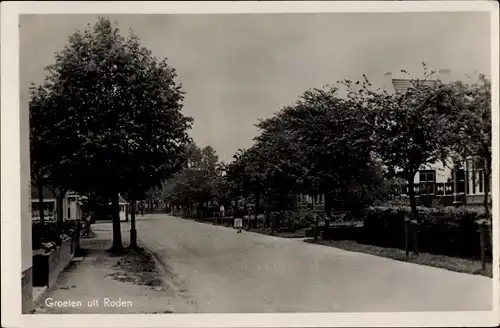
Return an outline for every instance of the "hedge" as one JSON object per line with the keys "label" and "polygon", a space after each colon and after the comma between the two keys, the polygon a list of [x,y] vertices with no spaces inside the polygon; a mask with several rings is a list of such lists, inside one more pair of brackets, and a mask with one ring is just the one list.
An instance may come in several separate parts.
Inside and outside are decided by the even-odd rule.
{"label": "hedge", "polygon": [[[422,223],[417,226],[412,223],[411,230],[418,229],[418,236],[419,250],[423,252],[471,258],[480,258],[480,237],[477,220],[484,218],[484,213],[480,210],[474,209],[446,207],[438,208],[419,207],[418,211]],[[360,242],[381,246],[404,249],[406,241],[405,234],[405,218],[411,218],[411,208],[406,206],[390,207],[377,206],[368,208],[365,212],[364,225],[360,238]],[[487,244],[487,252],[491,257],[491,243]]]}
{"label": "hedge", "polygon": [[80,224],[78,221],[66,221],[63,223],[61,228],[58,227],[57,222],[43,222],[37,221],[32,223],[32,249],[35,250],[42,248],[44,244],[49,243],[53,243],[57,246],[61,246],[62,240],[65,236],[72,236],[75,232],[80,230],[76,227]]}

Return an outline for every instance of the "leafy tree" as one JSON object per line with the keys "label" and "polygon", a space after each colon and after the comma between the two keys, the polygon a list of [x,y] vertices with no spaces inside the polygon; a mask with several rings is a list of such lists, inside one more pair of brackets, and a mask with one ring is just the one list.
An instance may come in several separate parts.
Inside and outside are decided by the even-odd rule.
{"label": "leafy tree", "polygon": [[380,184],[378,169],[372,155],[373,146],[370,127],[365,124],[363,113],[338,96],[336,88],[326,87],[322,89],[314,89],[306,91],[295,105],[285,108],[279,115],[288,130],[293,131],[294,142],[297,146],[296,153],[301,155],[300,161],[303,167],[302,189],[311,193],[320,193],[325,194],[325,207],[327,214],[335,206],[347,207],[351,209],[362,208],[363,203],[367,201],[367,194]]}
{"label": "leafy tree", "polygon": [[490,212],[489,200],[490,184],[492,165],[492,153],[491,146],[492,134],[491,111],[491,81],[483,74],[479,74],[475,82],[468,84],[458,81],[447,86],[447,101],[444,106],[449,106],[452,125],[448,136],[453,142],[450,148],[459,158],[458,160],[463,161],[470,158],[480,158],[484,163],[484,207],[486,215],[489,216]]}
{"label": "leafy tree", "polygon": [[40,213],[40,220],[44,222],[43,199],[43,190],[46,186],[56,196],[57,216],[58,225],[60,228],[63,221],[63,200],[71,187],[70,179],[72,170],[72,153],[66,147],[64,134],[59,134],[58,130],[65,130],[59,124],[62,119],[61,112],[52,110],[55,106],[56,98],[47,85],[36,86],[32,85],[30,89],[30,101],[29,105],[30,117],[30,159],[32,185],[37,188]]}
{"label": "leafy tree", "polygon": [[32,186],[37,188],[38,193],[38,197],[40,217],[40,221],[44,223],[43,199],[44,201],[43,190],[47,183],[47,176],[49,173],[49,161],[50,139],[44,135],[50,132],[50,131],[46,122],[46,107],[48,95],[46,90],[41,85],[37,88],[32,88],[30,91],[30,102],[29,106],[30,118],[30,156],[31,178]]}
{"label": "leafy tree", "polygon": [[219,178],[218,163],[218,157],[214,149],[210,146],[200,149],[196,144],[191,143],[187,151],[187,164],[185,168],[170,179],[167,184],[166,191],[167,197],[172,205],[181,206],[192,211],[195,205],[200,211],[200,215],[206,212],[207,206],[216,196],[215,186]]}
{"label": "leafy tree", "polygon": [[296,132],[287,128],[285,123],[278,114],[266,120],[262,120],[256,125],[262,133],[255,138],[256,143],[253,153],[253,158],[254,166],[252,174],[255,180],[262,184],[262,189],[266,190],[266,195],[270,204],[276,204],[276,210],[282,211],[287,207],[286,203],[289,195],[294,194],[300,191],[301,185],[300,179],[304,174],[299,145],[295,142]]}
{"label": "leafy tree", "polygon": [[449,112],[442,102],[445,94],[443,85],[437,81],[433,83],[428,82],[435,72],[428,72],[424,63],[424,71],[425,79],[410,78],[411,85],[405,92],[392,94],[385,91],[371,91],[371,84],[364,75],[364,80],[358,89],[350,80],[342,82],[349,88],[349,100],[354,107],[364,114],[365,121],[372,129],[371,139],[375,148],[376,154],[393,174],[397,173],[408,181],[410,203],[413,216],[420,222],[417,209],[414,188],[414,178],[420,167],[446,158],[451,140],[443,132],[448,124]]}
{"label": "leafy tree", "polygon": [[234,161],[228,165],[227,176],[230,182],[231,190],[233,197],[240,197],[247,198],[252,194],[255,198],[255,206],[256,214],[258,214],[262,197],[266,191],[265,170],[268,163],[263,156],[261,147],[260,149],[257,145],[246,150],[239,149],[233,157]]}
{"label": "leafy tree", "polygon": [[184,95],[180,86],[175,83],[176,71],[167,65],[166,60],[159,60],[152,56],[151,51],[141,46],[136,36],[122,37],[118,28],[107,19],[101,17],[96,24],[83,32],[75,32],[69,39],[69,44],[56,54],[55,63],[47,68],[49,75],[46,80],[53,106],[52,111],[56,112],[60,118],[54,128],[61,141],[61,149],[67,153],[73,175],[69,180],[76,191],[84,192],[100,190],[111,199],[113,219],[113,251],[122,250],[118,198],[118,193],[145,189],[160,183],[179,168],[179,159],[189,139],[186,131],[190,128],[192,119],[183,115],[181,111]]}

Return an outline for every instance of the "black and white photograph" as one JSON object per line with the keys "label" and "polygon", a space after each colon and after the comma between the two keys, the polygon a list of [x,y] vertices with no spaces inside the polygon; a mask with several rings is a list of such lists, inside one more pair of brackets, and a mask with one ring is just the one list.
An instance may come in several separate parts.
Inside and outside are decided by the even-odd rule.
{"label": "black and white photograph", "polygon": [[[424,10],[402,10],[405,1],[374,2],[365,11],[353,1],[354,10],[332,10],[286,11],[287,1],[266,13],[266,5],[253,2],[255,11],[211,12],[192,3],[182,12],[155,11],[155,3],[148,3],[143,12],[127,11],[125,2],[115,4],[124,10],[98,10],[98,4],[60,5],[61,11],[26,12],[2,5],[2,224],[17,225],[2,233],[2,257],[9,252],[13,264],[2,265],[2,282],[15,285],[16,300],[5,305],[32,323],[51,317],[50,326],[83,326],[88,315],[72,319],[60,315],[145,314],[170,326],[170,318],[183,313],[184,320],[207,314],[230,315],[219,326],[283,326],[251,319],[255,314],[309,315],[362,313],[408,315],[446,313],[451,319],[474,314],[490,325],[499,324],[498,199],[498,48],[498,3],[473,0],[479,9],[445,9],[446,1],[418,1]],[[133,326],[126,315],[117,327]],[[3,54],[19,52],[12,63]],[[365,315],[365,327],[375,324]],[[302,320],[300,326],[316,325]]]}

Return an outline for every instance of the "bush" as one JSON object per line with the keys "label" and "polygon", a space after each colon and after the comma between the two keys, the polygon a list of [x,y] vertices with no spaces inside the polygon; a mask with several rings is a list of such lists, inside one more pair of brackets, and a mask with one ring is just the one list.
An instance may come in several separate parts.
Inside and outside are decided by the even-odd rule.
{"label": "bush", "polygon": [[34,250],[43,248],[43,244],[50,243],[55,243],[56,246],[60,246],[62,243],[62,238],[65,236],[71,236],[79,230],[77,226],[81,223],[75,221],[65,221],[60,229],[57,225],[57,222],[44,222],[43,224],[40,222],[32,222],[32,249]]}
{"label": "bush", "polygon": [[[412,223],[411,229],[419,229],[419,250],[423,252],[472,258],[478,258],[480,254],[480,236],[478,232],[478,225],[476,221],[484,217],[483,212],[473,209],[444,207],[438,208],[419,207],[418,211],[422,222],[418,227]],[[411,210],[409,206],[387,207],[380,206],[368,208],[365,212],[363,233],[360,241],[375,245],[405,249],[405,219],[411,218]],[[489,253],[492,248],[489,244]]]}

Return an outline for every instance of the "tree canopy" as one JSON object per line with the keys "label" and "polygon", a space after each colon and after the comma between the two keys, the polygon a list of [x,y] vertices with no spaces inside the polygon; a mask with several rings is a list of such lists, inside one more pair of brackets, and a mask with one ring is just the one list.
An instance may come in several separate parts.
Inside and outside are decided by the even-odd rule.
{"label": "tree canopy", "polygon": [[[72,34],[67,45],[55,55],[55,63],[47,67],[48,75],[45,82],[32,97],[32,112],[43,107],[44,115],[33,114],[32,132],[39,138],[47,138],[42,133],[50,127],[52,137],[50,151],[59,150],[55,158],[71,164],[71,170],[59,174],[72,190],[80,192],[100,191],[111,197],[114,208],[114,248],[121,249],[118,210],[118,193],[147,189],[160,184],[183,166],[185,149],[190,140],[187,132],[191,126],[192,118],[182,115],[183,90],[175,81],[176,71],[167,64],[166,59],[160,60],[153,56],[151,51],[141,46],[138,37],[132,34],[126,38],[120,35],[120,30],[106,18],[100,18],[96,24],[83,31]],[[35,152],[34,163],[48,156],[41,145]]]}

